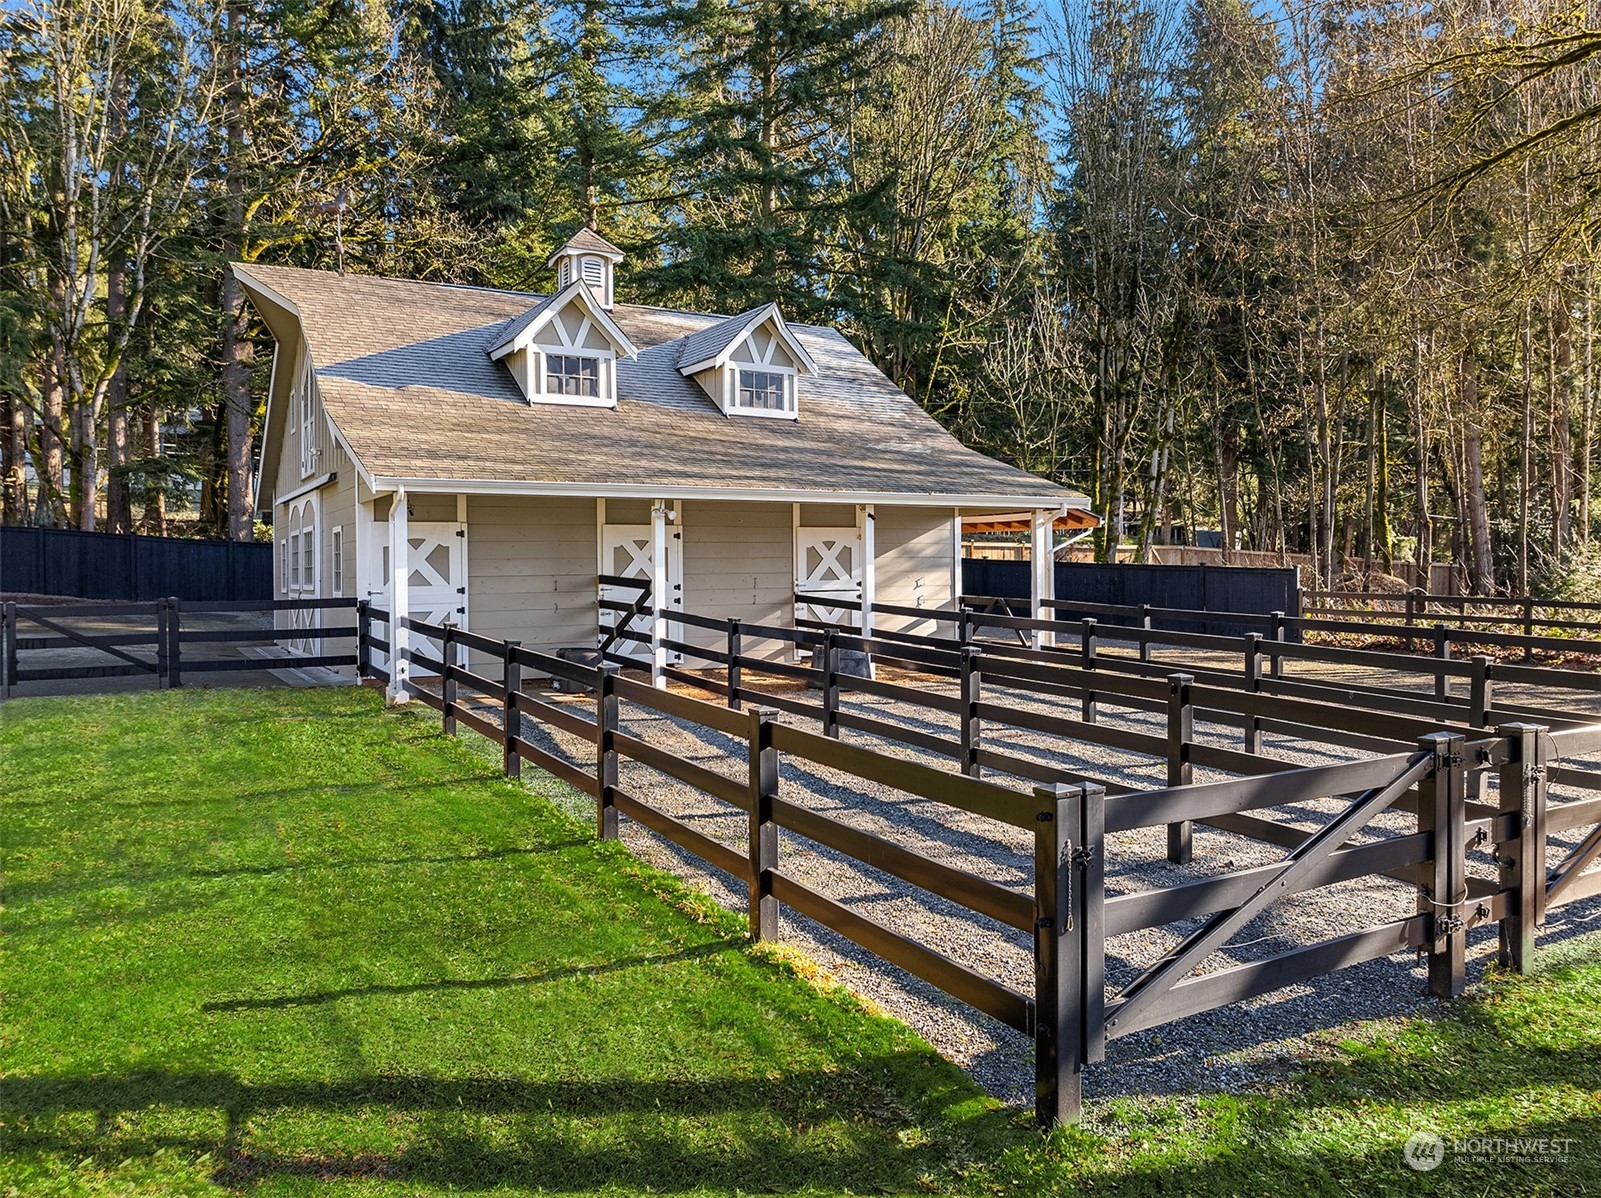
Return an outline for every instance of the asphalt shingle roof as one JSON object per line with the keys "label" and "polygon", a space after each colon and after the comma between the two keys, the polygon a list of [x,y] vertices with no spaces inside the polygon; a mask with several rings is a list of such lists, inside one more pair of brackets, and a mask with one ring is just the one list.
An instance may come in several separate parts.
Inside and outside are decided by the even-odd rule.
{"label": "asphalt shingle roof", "polygon": [[760,489],[918,496],[983,495],[1044,502],[1083,501],[1080,495],[963,447],[834,329],[803,325],[788,326],[818,365],[818,373],[798,380],[798,421],[725,416],[695,382],[677,373],[682,340],[722,324],[728,318],[617,303],[610,314],[640,353],[617,362],[618,406],[614,409],[527,403],[504,364],[491,361],[487,352],[506,326],[544,298],[531,294],[250,264],[237,268],[248,290],[253,279],[298,309],[327,413],[365,469],[378,478],[600,485],[623,483],[658,487],[669,497],[676,488]]}

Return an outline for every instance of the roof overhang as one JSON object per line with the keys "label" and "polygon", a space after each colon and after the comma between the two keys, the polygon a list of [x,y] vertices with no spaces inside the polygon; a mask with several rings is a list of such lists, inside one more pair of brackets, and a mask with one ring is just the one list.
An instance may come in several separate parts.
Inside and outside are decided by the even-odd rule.
{"label": "roof overhang", "polygon": [[1078,509],[1087,512],[1087,496],[1036,496],[984,493],[927,493],[821,490],[789,488],[745,488],[611,483],[607,484],[426,478],[374,475],[372,486],[378,495],[400,489],[413,493],[637,499],[717,500],[744,502],[865,504],[896,506],[989,509],[1012,515],[1025,506],[1031,511],[1051,511],[1059,519]]}
{"label": "roof overhang", "polygon": [[679,373],[688,378],[703,371],[722,367],[728,363],[736,349],[765,324],[771,323],[780,342],[793,359],[799,364],[799,373],[813,375],[819,371],[816,363],[794,335],[789,330],[776,303],[770,303],[748,318],[743,329],[736,335],[714,356],[678,366]]}
{"label": "roof overhang", "polygon": [[[964,533],[1025,532],[1032,528],[1032,511],[986,514],[970,517],[964,516],[962,523]],[[1053,527],[1057,530],[1075,531],[1093,529],[1100,525],[1101,519],[1087,508],[1087,498],[1081,506],[1075,506],[1058,515],[1053,522]]]}
{"label": "roof overhang", "polygon": [[566,288],[541,304],[539,314],[488,350],[491,360],[498,361],[511,354],[527,348],[540,331],[569,306],[577,304],[603,333],[619,355],[631,358],[639,352],[607,311],[594,297],[583,280],[576,280]]}

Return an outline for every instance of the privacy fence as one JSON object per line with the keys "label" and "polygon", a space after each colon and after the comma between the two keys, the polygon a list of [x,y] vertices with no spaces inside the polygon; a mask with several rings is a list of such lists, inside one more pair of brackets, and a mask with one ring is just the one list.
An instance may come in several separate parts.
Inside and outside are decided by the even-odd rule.
{"label": "privacy fence", "polygon": [[221,602],[270,599],[272,592],[272,546],[263,544],[103,533],[9,525],[0,527],[0,594],[64,596],[87,600],[154,602],[174,595],[185,601]]}
{"label": "privacy fence", "polygon": [[[1294,568],[1239,567],[1235,566],[1118,564],[1057,561],[1054,566],[1055,609],[1065,619],[1077,619],[1107,605],[1154,609],[1181,609],[1205,613],[1205,620],[1188,625],[1195,631],[1238,636],[1251,626],[1233,618],[1236,613],[1268,615],[1277,611],[1292,616],[1301,615],[1298,573]],[[1031,593],[1030,563],[966,558],[963,563],[962,589],[969,594],[1027,601]]]}
{"label": "privacy fence", "polygon": [[[1082,1065],[1103,1059],[1107,1041],[1411,948],[1426,953],[1431,991],[1453,997],[1465,987],[1467,935],[1476,926],[1498,923],[1502,960],[1524,969],[1546,910],[1601,894],[1601,872],[1585,872],[1601,850],[1601,798],[1553,801],[1550,783],[1601,793],[1601,773],[1553,764],[1601,753],[1601,729],[1582,717],[1527,723],[1491,703],[1360,691],[1299,696],[1273,674],[1272,660],[1314,648],[1247,638],[1257,664],[1203,675],[1174,672],[1134,654],[1113,670],[1091,636],[1065,652],[896,632],[864,637],[845,628],[781,628],[670,612],[671,678],[714,697],[706,700],[624,676],[616,662],[590,666],[446,626],[407,620],[397,663],[415,697],[440,711],[447,732],[464,725],[500,745],[507,774],[529,762],[592,798],[598,836],[613,838],[624,815],[744,884],[752,936],[771,939],[784,906],[1035,1039],[1036,1113],[1047,1122],[1078,1115]],[[820,892],[786,867],[779,832],[869,866],[1031,939],[1035,966],[1033,992],[1020,992],[975,966],[857,912],[846,896]],[[1005,885],[810,807],[785,762],[831,771],[1028,833],[1035,845],[1030,885]],[[1413,914],[1373,924],[1362,922],[1258,960],[1206,969],[1248,923],[1296,893],[1364,878],[1396,880],[1416,891]],[[1186,858],[1198,823],[1289,850],[1276,862],[1120,894],[1107,891],[1107,835],[1143,828],[1166,828],[1170,856]],[[1166,759],[1169,785],[1143,791],[991,746],[992,732],[1019,727]],[[742,818],[748,834],[738,846],[716,839],[657,800],[649,786],[619,784],[625,762],[689,787]],[[1131,981],[1107,992],[1107,941],[1133,932],[1199,920],[1175,949]],[[730,746],[718,768],[687,759],[629,729],[637,715],[664,716]],[[1301,767],[1260,751],[1267,730],[1323,744],[1358,746],[1378,755],[1327,766]],[[363,607],[358,651],[365,676],[388,680],[374,655],[392,652],[388,613]],[[1104,718],[1113,707],[1166,712],[1164,736],[1122,727]],[[899,721],[850,709],[843,697],[852,693],[896,700],[919,718]],[[1335,812],[1310,831],[1273,808],[1334,799]],[[843,740],[846,729],[952,762],[933,765]],[[1239,726],[1245,741],[1235,750],[1197,736],[1200,722]],[[534,675],[594,694],[591,702],[528,693]],[[1550,840],[1598,825],[1552,869],[1545,860]],[[1374,819],[1398,812],[1412,830],[1372,838]],[[881,669],[877,678],[842,669],[847,654],[865,654]],[[941,617],[971,629],[995,618],[963,612]],[[1196,783],[1198,766],[1236,776]],[[583,746],[581,755],[561,751],[556,732]],[[1041,696],[1077,714],[1041,713]],[[1487,778],[1497,781],[1495,804],[1480,801]],[[1474,665],[1421,658],[1430,670]],[[944,720],[945,734],[927,732],[925,716]]]}

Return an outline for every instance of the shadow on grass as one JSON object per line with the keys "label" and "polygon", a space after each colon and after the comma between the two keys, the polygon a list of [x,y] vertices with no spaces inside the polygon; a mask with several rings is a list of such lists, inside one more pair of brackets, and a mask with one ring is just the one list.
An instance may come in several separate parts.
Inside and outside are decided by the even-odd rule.
{"label": "shadow on grass", "polygon": [[448,979],[402,984],[380,984],[309,992],[291,995],[206,1002],[199,1008],[205,1012],[231,1012],[268,1009],[282,1009],[330,1003],[348,998],[482,990],[540,984],[577,978],[598,976],[640,967],[703,959],[736,950],[742,942],[730,938],[671,953],[639,955],[593,965],[575,965],[540,972],[478,979]]}
{"label": "shadow on grass", "polygon": [[[159,1154],[212,1154],[217,1184],[242,1188],[283,1179],[383,1178],[423,1189],[475,1190],[518,1184],[561,1193],[619,1186],[665,1192],[704,1189],[786,1192],[809,1188],[910,1191],[921,1174],[937,1169],[942,1154],[928,1137],[896,1134],[920,1124],[904,1106],[909,1074],[935,1084],[954,1080],[926,1054],[866,1058],[838,1071],[811,1070],[763,1078],[539,1080],[372,1075],[251,1085],[226,1072],[150,1071],[115,1077],[40,1077],[8,1080],[3,1101],[9,1155],[95,1158],[108,1164]],[[172,1109],[214,1111],[223,1119],[218,1135],[158,1126]],[[1006,1137],[1012,1121],[1004,1112],[986,1111],[973,1123]],[[402,1147],[378,1149],[363,1141],[371,1135],[388,1144],[395,1121],[413,1126]],[[91,1134],[75,1116],[94,1115],[100,1134]]]}

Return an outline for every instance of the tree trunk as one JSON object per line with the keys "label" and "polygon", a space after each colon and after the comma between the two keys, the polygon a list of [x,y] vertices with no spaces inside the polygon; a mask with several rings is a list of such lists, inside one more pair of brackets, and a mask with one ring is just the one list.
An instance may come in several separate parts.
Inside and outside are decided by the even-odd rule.
{"label": "tree trunk", "polygon": [[[253,403],[250,386],[250,367],[254,348],[249,338],[242,288],[230,268],[225,265],[221,291],[222,309],[221,364],[226,426],[227,536],[235,541],[252,539],[254,519],[251,472]],[[245,210],[243,163],[249,152],[244,129],[245,88],[241,55],[246,6],[238,0],[227,4],[228,83],[225,91],[224,116],[227,163],[226,183],[228,226],[223,242],[225,258],[230,262],[243,258]]]}
{"label": "tree trunk", "polygon": [[1571,531],[1572,468],[1571,463],[1571,418],[1573,403],[1573,354],[1567,300],[1559,289],[1550,308],[1548,325],[1550,370],[1549,377],[1552,531],[1552,547],[1555,560],[1560,564],[1568,547]]}
{"label": "tree trunk", "polygon": [[[145,482],[143,508],[143,526],[146,533],[163,537],[167,532],[165,493],[165,475],[158,468],[148,468],[145,473]],[[165,457],[160,412],[152,408],[146,411],[144,418],[144,439],[147,459],[153,464],[158,463]]]}
{"label": "tree trunk", "polygon": [[26,523],[28,518],[27,463],[28,408],[18,394],[7,391],[0,395],[0,419],[4,426],[0,431],[0,464],[3,468],[3,509],[0,513],[5,524],[17,525]]}
{"label": "tree trunk", "polygon": [[1460,391],[1462,406],[1464,465],[1463,498],[1467,518],[1471,589],[1473,594],[1486,595],[1494,592],[1494,575],[1489,522],[1484,483],[1477,366],[1470,351],[1464,351],[1461,358]]}
{"label": "tree trunk", "polygon": [[[110,532],[123,533],[132,530],[132,515],[127,470],[129,462],[129,418],[127,408],[127,369],[125,360],[119,363],[106,388],[108,472],[106,483],[106,527]],[[126,317],[126,264],[119,255],[113,255],[107,267],[107,325],[115,329]]]}
{"label": "tree trunk", "polygon": [[52,332],[50,349],[42,363],[42,408],[39,430],[38,484],[35,522],[46,527],[64,527],[67,522],[65,503],[64,447],[61,435],[64,415],[63,376],[65,369],[64,353],[58,337]]}

